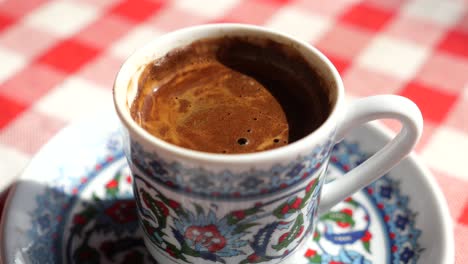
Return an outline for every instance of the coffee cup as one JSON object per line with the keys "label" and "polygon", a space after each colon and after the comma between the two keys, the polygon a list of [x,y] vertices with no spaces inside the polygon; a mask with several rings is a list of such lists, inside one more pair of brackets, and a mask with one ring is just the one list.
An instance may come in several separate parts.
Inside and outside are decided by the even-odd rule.
{"label": "coffee cup", "polygon": [[[346,105],[343,83],[333,64],[319,51],[309,44],[286,34],[257,26],[237,24],[210,24],[181,29],[157,38],[138,50],[126,60],[117,75],[113,89],[115,107],[122,125],[125,153],[134,179],[133,184],[140,225],[144,235],[145,244],[152,256],[160,263],[275,263],[288,262],[311,237],[319,215],[386,173],[411,151],[419,139],[422,131],[422,119],[420,111],[414,103],[403,97],[392,95],[381,95],[362,98]],[[130,109],[138,93],[139,78],[147,65],[175,50],[200,40],[227,37],[251,37],[267,39],[294,48],[320,75],[330,88],[331,108],[323,123],[312,132],[289,144],[277,148],[253,153],[235,154],[210,153],[186,148],[172,144],[152,135],[140,126],[132,117]],[[351,129],[376,119],[394,119],[402,123],[402,129],[391,141],[378,152],[342,177],[326,184],[326,171],[332,149]]]}

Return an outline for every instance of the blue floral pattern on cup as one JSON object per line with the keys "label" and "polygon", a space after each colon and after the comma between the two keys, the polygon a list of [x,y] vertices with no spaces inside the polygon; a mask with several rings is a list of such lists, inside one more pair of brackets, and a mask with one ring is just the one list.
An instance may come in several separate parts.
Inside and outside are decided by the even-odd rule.
{"label": "blue floral pattern on cup", "polygon": [[248,254],[247,258],[237,260],[238,263],[255,263],[282,259],[290,252],[299,246],[303,240],[313,227],[316,216],[317,201],[321,186],[317,176],[309,180],[307,185],[292,192],[278,196],[273,196],[255,204],[243,203],[243,208],[234,210],[220,209],[217,205],[203,206],[201,200],[189,200],[185,199],[183,204],[166,195],[154,184],[143,177],[134,173],[136,190],[135,191],[142,229],[150,239],[152,247],[161,253],[185,262],[189,261],[189,257],[224,263],[233,262],[231,258]]}
{"label": "blue floral pattern on cup", "polygon": [[322,145],[316,146],[309,154],[302,157],[298,157],[295,161],[285,165],[277,164],[266,170],[252,169],[246,172],[238,173],[227,170],[218,173],[214,173],[201,167],[195,168],[189,168],[177,162],[167,162],[158,155],[157,153],[146,151],[142,145],[136,141],[131,141],[130,154],[129,162],[132,168],[137,170],[143,175],[149,179],[158,183],[172,190],[186,193],[197,196],[206,197],[216,197],[216,199],[247,198],[257,197],[267,195],[296,185],[303,182],[321,168],[323,164],[328,158],[332,143],[331,138]]}
{"label": "blue floral pattern on cup", "polygon": [[[106,143],[107,149],[102,155],[96,155],[94,164],[78,160],[73,162],[89,168],[82,174],[65,174],[50,183],[49,188],[35,198],[35,206],[29,213],[32,225],[27,229],[28,245],[24,258],[32,263],[80,263],[105,262],[122,263],[126,260],[132,263],[154,263],[143,245],[142,235],[136,228],[138,214],[134,211],[135,205],[128,192],[131,181],[128,168],[112,165],[121,163],[123,156],[121,145],[115,143],[116,138],[111,137]],[[384,263],[416,263],[422,251],[419,245],[421,231],[416,226],[417,221],[416,212],[409,208],[409,198],[400,191],[400,183],[389,177],[385,176],[364,189],[361,193],[366,193],[365,199],[369,203],[362,204],[357,200],[350,198],[343,202],[341,206],[350,208],[354,215],[349,210],[331,211],[351,215],[350,219],[358,223],[362,221],[357,212],[364,209],[376,211],[380,219],[367,219],[370,226],[381,227],[382,234],[371,233],[371,228],[367,225],[361,231],[349,226],[350,231],[359,231],[363,236],[350,240],[345,244],[336,243],[336,234],[330,230],[329,235],[320,226],[331,223],[332,219],[319,219],[319,226],[305,257],[309,263],[319,264],[336,262],[351,263],[371,263],[379,260],[374,256],[378,250],[373,245],[374,237],[383,236],[388,240],[388,248],[381,250],[389,253],[389,259]],[[200,216],[192,215],[181,221],[176,228],[185,234],[189,227],[202,223],[213,224],[217,228],[229,231],[219,234],[228,238],[229,251],[217,251],[226,254],[235,254],[236,247],[242,247],[244,239],[229,234],[232,230],[224,228],[229,221],[216,218],[209,212],[204,212]],[[367,156],[360,149],[358,143],[342,142],[334,147],[331,162],[334,168],[346,171],[355,167]],[[95,199],[91,201],[82,201],[77,198],[87,189],[95,190]],[[249,213],[239,211],[232,214],[233,219],[249,219]],[[190,245],[203,251],[210,248],[209,244],[199,245],[193,243]],[[347,222],[338,217],[333,225],[343,227]],[[176,210],[180,204],[168,201],[172,210]],[[252,255],[250,261],[262,261],[258,256]],[[94,240],[86,239],[85,233],[89,236],[94,236]],[[192,238],[197,235],[192,227]],[[292,198],[287,204],[295,204]],[[106,236],[101,232],[105,228]],[[101,221],[106,219],[105,226]],[[325,245],[326,240],[331,243]],[[64,222],[65,218],[71,221]]]}

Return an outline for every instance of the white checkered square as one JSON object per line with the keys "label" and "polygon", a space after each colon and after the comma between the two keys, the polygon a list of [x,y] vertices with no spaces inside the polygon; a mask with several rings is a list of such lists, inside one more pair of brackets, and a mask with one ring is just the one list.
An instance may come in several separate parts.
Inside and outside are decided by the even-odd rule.
{"label": "white checkered square", "polygon": [[97,58],[83,67],[77,75],[83,78],[93,82],[101,87],[111,90],[117,73],[125,60],[126,59],[114,56],[109,53],[105,52]]}
{"label": "white checkered square", "polygon": [[398,78],[395,78],[385,73],[377,72],[367,68],[356,65],[352,65],[342,76],[343,82],[347,92],[357,96],[370,96],[378,94],[390,94],[398,92],[405,83]]}
{"label": "white checkered square", "polygon": [[29,109],[21,114],[12,122],[1,131],[0,136],[0,144],[6,144],[25,154],[34,154],[67,123],[52,117],[49,115],[38,112],[33,109]]}
{"label": "white checkered square", "polygon": [[25,17],[25,23],[31,26],[37,27],[45,31],[53,33],[63,37],[67,37],[72,35],[79,31],[79,30],[93,21],[98,15],[98,10],[90,5],[84,4],[79,1],[66,1],[51,1],[42,5],[36,10]]}
{"label": "white checkered square", "polygon": [[329,28],[332,22],[328,18],[308,12],[303,11],[297,8],[291,7],[285,7],[276,13],[266,22],[265,26],[290,34],[293,36],[308,42],[314,42],[320,38]]}
{"label": "white checkered square", "polygon": [[22,171],[29,161],[29,157],[26,155],[14,149],[0,144],[0,169],[1,173],[0,188],[0,192],[4,190]]}
{"label": "white checkered square", "polygon": [[16,73],[23,68],[26,63],[26,59],[21,56],[20,55],[8,50],[3,48],[0,45],[0,83],[1,83],[8,79]]}
{"label": "white checkered square", "polygon": [[331,1],[311,0],[295,0],[291,2],[296,6],[302,9],[310,11],[320,15],[330,17],[334,17],[348,9],[352,6],[356,4],[362,0],[335,0]]}
{"label": "white checkered square", "polygon": [[112,98],[110,90],[104,88],[82,79],[75,77],[71,77],[60,85],[56,87],[49,93],[35,104],[34,108],[41,112],[66,121],[91,116],[96,113],[101,112],[107,109],[112,109]]}
{"label": "white checkered square", "polygon": [[437,130],[432,137],[431,141],[426,146],[423,150],[421,155],[424,161],[432,167],[464,180],[468,180],[468,172],[466,168],[467,158],[466,151],[468,148],[468,138],[465,134],[453,129],[445,127],[442,127]]}
{"label": "white checkered square", "polygon": [[406,5],[402,7],[401,14],[407,15],[427,21],[434,22],[442,26],[448,27],[454,25],[460,18],[463,14],[464,8],[464,3],[459,0],[450,0],[446,1],[434,0],[415,0],[413,1],[409,1]]}
{"label": "white checkered square", "polygon": [[198,15],[203,16],[207,18],[211,18],[219,16],[221,14],[226,13],[230,9],[234,7],[240,0],[221,0],[223,1],[217,0],[177,0],[174,4],[179,8]]}
{"label": "white checkered square", "polygon": [[421,66],[427,57],[429,52],[427,47],[422,46],[402,40],[381,35],[374,38],[362,52],[357,59],[357,63],[362,66],[367,67],[368,69],[382,72],[404,80],[408,80],[414,75]]}
{"label": "white checkered square", "polygon": [[80,2],[85,3],[101,8],[107,8],[112,6],[123,0],[80,0]]}
{"label": "white checkered square", "polygon": [[[19,23],[10,27],[6,30],[0,34],[0,44],[4,47],[18,54],[29,60],[31,60],[40,55],[50,48],[50,47],[58,42],[58,37],[54,34],[52,34],[41,29],[36,27],[33,27]],[[33,40],[33,43],[30,41]]]}
{"label": "white checkered square", "polygon": [[142,25],[137,27],[122,38],[113,45],[110,49],[111,53],[121,58],[126,58],[130,55],[136,50],[140,48],[150,41],[161,35],[162,33],[154,28],[146,25]]}

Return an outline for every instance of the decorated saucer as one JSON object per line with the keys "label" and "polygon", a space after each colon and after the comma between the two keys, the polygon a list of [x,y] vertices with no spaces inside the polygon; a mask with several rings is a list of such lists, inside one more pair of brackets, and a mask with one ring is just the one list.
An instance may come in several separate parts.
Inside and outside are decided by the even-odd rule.
{"label": "decorated saucer", "polygon": [[[123,153],[118,122],[114,114],[103,114],[66,127],[41,150],[21,176],[8,199],[1,225],[1,263],[156,263],[145,249],[132,194],[132,179]],[[321,216],[313,237],[289,262],[318,264],[333,263],[454,263],[453,231],[445,199],[428,170],[422,166],[415,156],[411,155],[381,179],[368,186]],[[373,125],[367,125],[355,131],[343,141],[334,147],[327,179],[333,180],[359,164],[388,141],[389,136],[384,130]],[[252,258],[249,263],[261,263]]]}

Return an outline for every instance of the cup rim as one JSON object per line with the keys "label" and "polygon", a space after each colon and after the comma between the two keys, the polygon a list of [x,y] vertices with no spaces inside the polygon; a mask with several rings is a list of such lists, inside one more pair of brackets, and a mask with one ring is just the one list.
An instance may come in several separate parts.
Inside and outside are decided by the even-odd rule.
{"label": "cup rim", "polygon": [[[135,132],[141,138],[152,145],[171,153],[178,157],[194,161],[235,164],[256,163],[268,162],[272,160],[289,160],[293,154],[295,158],[303,153],[310,152],[319,140],[330,135],[334,136],[334,131],[337,123],[340,119],[341,111],[344,99],[344,87],[340,76],[336,68],[324,54],[310,44],[291,35],[268,28],[254,25],[233,23],[216,23],[193,26],[180,29],[157,37],[143,46],[139,48],[128,57],[122,65],[116,76],[113,87],[113,100],[116,112],[123,125],[130,130]],[[138,125],[132,118],[129,110],[124,102],[127,100],[119,100],[119,96],[126,98],[127,95],[128,83],[122,83],[121,79],[126,75],[133,75],[137,71],[131,71],[131,66],[129,62],[138,58],[147,58],[146,51],[150,50],[163,39],[175,38],[188,34],[196,34],[197,32],[214,31],[219,31],[220,35],[239,30],[250,32],[258,32],[268,36],[273,36],[284,39],[303,48],[321,61],[322,66],[330,73],[335,84],[336,90],[336,100],[326,120],[317,128],[306,136],[287,145],[272,149],[258,152],[235,154],[229,154],[213,153],[194,150],[178,146],[167,142],[152,135],[147,131]]]}

